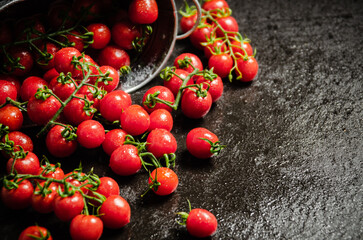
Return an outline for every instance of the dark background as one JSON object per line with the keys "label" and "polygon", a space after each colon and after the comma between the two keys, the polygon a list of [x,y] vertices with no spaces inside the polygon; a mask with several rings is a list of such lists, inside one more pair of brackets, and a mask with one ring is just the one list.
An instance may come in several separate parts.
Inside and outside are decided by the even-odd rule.
{"label": "dark background", "polygon": [[[324,1],[303,0],[296,1],[276,0],[264,1],[228,1],[239,24],[241,33],[247,35],[256,49],[260,70],[257,78],[249,85],[225,82],[224,95],[212,108],[210,113],[202,120],[188,120],[178,111],[174,113],[174,128],[172,132],[178,141],[177,164],[175,170],[179,176],[180,184],[176,192],[168,197],[158,197],[152,194],[140,197],[146,185],[147,174],[143,172],[129,178],[115,176],[107,166],[109,160],[101,150],[86,151],[81,148],[72,160],[62,160],[69,170],[81,160],[87,171],[94,165],[96,173],[113,177],[119,182],[122,196],[130,203],[132,211],[131,223],[120,230],[105,230],[101,239],[189,239],[186,229],[175,222],[175,213],[187,209],[187,198],[191,201],[193,207],[206,208],[216,215],[219,224],[217,233],[210,239],[363,239],[363,183],[362,179],[363,147],[363,72],[363,1]],[[30,209],[23,211],[6,210],[0,203],[0,239],[15,239],[25,227],[37,223],[50,229],[54,239],[69,239],[69,224],[60,222],[53,214],[41,215]],[[198,160],[190,156],[186,150],[185,139],[188,131],[197,126],[206,127],[218,135],[222,143],[228,146],[220,155],[209,160]],[[181,52],[202,53],[193,49],[188,40],[178,41],[169,63]],[[149,87],[161,84],[161,80],[158,78],[131,96],[134,102],[140,104],[142,95]],[[42,152],[38,143],[36,151]]]}

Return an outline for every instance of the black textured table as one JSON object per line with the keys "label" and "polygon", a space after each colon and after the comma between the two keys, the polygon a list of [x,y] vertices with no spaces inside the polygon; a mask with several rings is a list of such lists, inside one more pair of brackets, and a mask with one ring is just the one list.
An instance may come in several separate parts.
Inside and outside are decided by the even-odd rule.
{"label": "black textured table", "polygon": [[[190,239],[186,230],[175,222],[175,213],[187,209],[187,198],[191,201],[193,207],[206,208],[215,214],[219,222],[218,232],[211,239],[363,239],[363,99],[363,1],[316,1],[310,0],[288,1],[282,0],[262,1],[228,1],[240,26],[241,32],[249,37],[256,48],[260,69],[257,79],[250,85],[225,83],[225,94],[212,108],[211,112],[202,120],[188,120],[179,111],[174,114],[175,123],[172,132],[178,141],[177,164],[175,170],[179,176],[180,184],[176,192],[168,197],[160,197],[150,194],[141,199],[140,194],[145,190],[147,174],[143,172],[128,178],[116,176],[108,167],[108,159],[101,150],[86,151],[81,149],[77,153],[75,159],[81,160],[87,171],[93,166],[98,174],[114,177],[120,185],[122,196],[129,201],[132,211],[131,223],[121,230],[105,230],[102,239]],[[48,228],[56,239],[69,239],[69,223],[60,222],[53,214],[41,215],[30,209],[23,211],[6,210],[0,203],[0,239],[16,239],[21,230],[30,225],[37,223]],[[215,132],[227,147],[219,156],[206,161],[196,160],[186,151],[185,141],[187,132],[196,126],[203,126]],[[188,40],[177,41],[175,51],[168,64],[181,52],[201,53],[193,50]],[[157,77],[152,83],[132,95],[133,102],[141,104],[141,97],[147,88],[162,83]],[[64,160],[64,165],[70,169],[79,165],[78,161],[72,162]],[[37,144],[36,151],[42,151]]]}

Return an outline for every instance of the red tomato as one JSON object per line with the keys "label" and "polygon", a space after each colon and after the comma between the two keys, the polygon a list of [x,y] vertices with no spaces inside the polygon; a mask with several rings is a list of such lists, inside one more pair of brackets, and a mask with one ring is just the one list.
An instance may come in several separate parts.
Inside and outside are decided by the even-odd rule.
{"label": "red tomato", "polygon": [[[52,191],[44,196],[40,193],[36,191],[40,190],[38,186],[37,186],[33,195],[32,194],[31,203],[32,208],[38,212],[43,213],[49,213],[53,211],[53,206],[55,197],[57,196],[57,192],[58,186],[55,182],[51,183],[47,189]],[[41,182],[39,186],[44,187],[45,182]]]}
{"label": "red tomato", "polygon": [[27,112],[30,119],[33,123],[40,125],[44,125],[49,122],[60,108],[61,107],[61,103],[53,96],[48,97],[46,100],[38,99],[33,96],[29,100],[27,107]]}
{"label": "red tomato", "polygon": [[107,46],[111,39],[111,32],[109,28],[104,24],[100,23],[91,23],[87,28],[87,29],[89,32],[93,32],[93,43],[89,46],[95,49],[101,49]]}
{"label": "red tomato", "polygon": [[71,10],[71,6],[68,2],[60,1],[62,2],[56,1],[51,3],[50,2],[49,12],[48,10],[47,17],[47,21],[49,22],[49,26],[52,26],[53,29],[57,29],[61,27],[63,24],[65,28],[73,27],[74,23],[75,17],[73,12]]}
{"label": "red tomato", "polygon": [[149,134],[146,141],[147,141],[147,146],[146,144],[147,151],[151,152],[156,158],[160,158],[161,157],[165,154],[175,153],[177,149],[177,143],[175,137],[168,131],[164,129],[153,129]]}
{"label": "red tomato", "polygon": [[[15,47],[10,49],[8,53],[10,57],[14,59],[18,59],[19,57],[19,64],[23,66],[23,68],[18,68],[12,69],[9,65],[6,69],[11,72],[12,75],[19,76],[24,76],[30,72],[32,70],[34,62],[33,57],[30,51],[21,47]],[[8,62],[4,63],[8,65]]]}
{"label": "red tomato", "polygon": [[[14,166],[14,170],[19,174],[29,174],[36,175],[38,172],[40,167],[40,163],[38,158],[35,154],[31,152],[27,152],[26,156],[24,158],[20,158],[16,159]],[[14,160],[13,158],[10,158],[7,163],[7,173],[10,174],[12,169],[12,167]]]}
{"label": "red tomato", "polygon": [[219,50],[222,53],[226,52],[228,49],[227,50],[227,45],[221,40],[215,40],[214,42],[204,47],[203,49],[205,56],[209,59],[212,55],[216,54]]}
{"label": "red tomato", "polygon": [[164,167],[160,167],[152,171],[151,176],[148,181],[149,185],[153,185],[153,182],[157,182],[159,183],[157,187],[157,188],[152,187],[152,189],[155,193],[156,194],[162,196],[168,195],[174,192],[176,189],[178,185],[178,178],[175,172],[169,168]]}
{"label": "red tomato", "polygon": [[77,57],[81,56],[81,54],[76,48],[72,47],[61,48],[55,55],[54,58],[54,66],[57,71],[57,72],[61,73],[62,72],[66,74],[69,72],[73,74],[72,75],[74,77],[76,77],[73,73],[75,72],[75,67],[71,62],[74,56]]}
{"label": "red tomato", "polygon": [[173,127],[173,118],[169,111],[168,111],[164,109],[157,109],[150,114],[150,125],[148,131],[155,130],[153,129],[160,128],[168,130],[166,131],[171,131]]}
{"label": "red tomato", "polygon": [[49,240],[53,240],[53,239],[50,233],[46,228],[39,226],[30,226],[28,227],[22,231],[18,239],[19,240],[32,240],[36,239]]}
{"label": "red tomato", "polygon": [[64,130],[66,128],[60,125],[56,125],[51,128],[47,134],[46,139],[46,146],[51,155],[61,158],[67,157],[71,155],[76,151],[77,147],[77,141],[75,140],[65,140],[67,139],[61,135]]}
{"label": "red tomato", "polygon": [[150,123],[150,118],[148,113],[139,105],[131,105],[122,112],[120,118],[121,127],[128,133],[134,136],[140,135],[144,133],[148,130]]}
{"label": "red tomato", "polygon": [[198,96],[196,92],[189,88],[184,93],[181,100],[181,107],[183,114],[189,118],[196,119],[204,117],[209,111],[211,107],[212,103],[212,98],[209,92],[207,92],[205,97],[201,96]]}
{"label": "red tomato", "polygon": [[158,17],[158,8],[156,0],[132,0],[132,1],[129,7],[128,14],[129,12],[129,17],[131,21],[137,24],[150,24],[156,21]]}
{"label": "red tomato", "polygon": [[35,95],[35,94],[39,88],[44,88],[44,86],[48,86],[48,84],[46,81],[39,77],[35,76],[31,76],[27,78],[26,78],[23,83],[21,87],[20,95],[22,100],[24,101],[28,101],[31,97]]}
{"label": "red tomato", "polygon": [[183,16],[180,21],[180,26],[183,33],[185,33],[192,29],[195,24],[197,20],[197,15],[196,13],[190,16]]}
{"label": "red tomato", "polygon": [[69,32],[71,33],[66,34],[66,37],[70,43],[74,43],[74,46],[72,46],[78,50],[78,51],[82,52],[84,49],[84,43],[81,37],[80,37],[81,35],[82,34],[77,31],[73,30]]}
{"label": "red tomato", "polygon": [[[224,31],[228,32],[228,36],[233,36],[239,31],[239,27],[237,22],[235,18],[231,16],[226,16],[228,17],[223,17],[218,19],[217,21]],[[218,27],[216,31],[217,37],[224,37],[225,35],[225,33],[219,28]]]}
{"label": "red tomato", "polygon": [[23,121],[23,115],[19,108],[9,104],[8,104],[1,108],[0,109],[0,123],[4,125],[9,127],[9,131],[13,131],[18,130],[22,127]]}
{"label": "red tomato", "polygon": [[203,50],[203,46],[200,44],[207,41],[207,39],[210,39],[213,31],[213,26],[209,24],[205,23],[207,24],[203,24],[203,27],[200,27],[196,28],[190,36],[190,40],[193,46],[197,48],[198,49]]}
{"label": "red tomato", "polygon": [[[95,192],[101,194],[107,198],[114,195],[119,195],[120,193],[120,189],[118,183],[113,179],[109,177],[101,177],[100,180],[100,184]],[[91,201],[95,206],[99,205],[99,203],[95,201]],[[94,197],[94,195],[90,190],[89,195]]]}
{"label": "red tomato", "polygon": [[53,91],[53,93],[57,96],[63,101],[64,101],[70,97],[72,95],[76,88],[76,85],[71,81],[64,83],[58,81],[58,75],[51,80],[49,84],[49,88]]}
{"label": "red tomato", "polygon": [[18,95],[20,94],[21,84],[22,84],[19,79],[13,76],[9,75],[1,75],[0,78],[0,80],[4,80],[9,82],[13,84],[16,88],[17,93]]}
{"label": "red tomato", "polygon": [[104,203],[100,206],[99,212],[101,219],[103,222],[105,227],[113,229],[121,228],[130,222],[131,212],[131,211],[130,207],[128,203],[125,199],[118,195],[114,195],[109,197],[108,197]]}
{"label": "red tomato", "polygon": [[31,198],[34,190],[32,185],[31,182],[25,179],[19,183],[17,188],[13,189],[6,189],[3,185],[1,192],[1,196],[2,200],[5,205],[6,206],[12,209],[23,209],[29,206],[30,206]]}
{"label": "red tomato", "polygon": [[[70,183],[71,184],[76,187],[79,187],[84,184],[88,182],[88,180],[85,180],[83,179],[85,175],[84,173],[76,171],[72,171],[64,175],[64,177],[65,181]],[[91,183],[82,187],[81,190],[84,194],[88,194],[89,192],[89,191],[88,187],[92,187]],[[73,176],[70,176],[71,175]]]}
{"label": "red tomato", "polygon": [[[74,0],[73,3],[72,9],[75,13],[76,15],[81,16],[86,13],[87,13],[85,21],[90,21],[94,19],[95,17],[99,16],[101,8],[101,3],[100,1],[92,0]],[[106,1],[102,1],[102,3],[104,2]]]}
{"label": "red tomato", "polygon": [[136,25],[130,22],[126,21],[122,22],[117,22],[112,28],[112,38],[115,43],[121,48],[126,50],[130,50],[134,48],[132,43],[136,38],[140,38],[141,36],[140,28]]}
{"label": "red tomato", "polygon": [[191,63],[193,66],[201,71],[203,70],[203,65],[199,57],[194,54],[190,53],[183,53],[176,57],[176,58],[174,61],[174,66],[178,69],[182,69],[190,73],[194,70],[192,66],[188,65],[187,67],[180,67],[179,63],[177,62],[180,60],[184,60],[186,57],[191,59]]}
{"label": "red tomato", "polygon": [[[174,73],[181,77],[182,78],[180,78],[174,75],[169,79],[168,80],[164,80],[164,86],[168,88],[174,95],[174,97],[176,97],[178,93],[181,86],[182,86],[183,81],[189,74],[190,73],[182,69],[175,69]],[[193,82],[193,78],[190,78],[186,85],[191,85],[195,82]]]}
{"label": "red tomato", "polygon": [[104,74],[109,73],[108,77],[112,79],[110,80],[108,80],[106,85],[105,81],[104,83],[103,81],[99,82],[98,83],[98,87],[101,88],[102,88],[108,92],[110,92],[117,88],[117,87],[119,84],[119,75],[118,71],[114,68],[110,66],[101,66],[99,70]]}
{"label": "red tomato", "polygon": [[[41,37],[45,32],[45,28],[42,22],[36,17],[31,16],[27,18],[23,18],[18,21],[15,26],[15,32],[16,32],[18,36],[16,37],[20,40],[25,40],[29,39],[34,44],[39,47],[43,44],[43,40],[41,39],[33,40],[33,39]],[[31,33],[28,29],[32,29]]]}
{"label": "red tomato", "polygon": [[46,72],[44,73],[43,78],[46,82],[50,83],[50,82],[54,77],[58,77],[59,75],[59,74],[55,68],[51,68],[53,69],[50,69]]}
{"label": "red tomato", "polygon": [[[67,121],[71,124],[76,126],[87,120],[91,120],[92,119],[94,114],[91,110],[95,110],[95,108],[91,105],[90,104],[89,109],[85,111],[86,105],[84,98],[88,96],[86,96],[82,94],[75,94],[75,98],[71,98],[73,99],[64,107],[63,112],[64,115]],[[90,111],[88,113],[88,115],[86,111]]]}
{"label": "red tomato", "polygon": [[155,86],[146,91],[143,97],[142,101],[144,109],[149,113],[150,113],[157,109],[164,109],[169,111],[170,113],[172,110],[173,109],[169,106],[163,103],[157,102],[154,107],[151,107],[150,104],[145,104],[146,99],[149,94],[155,94],[158,92],[159,92],[157,96],[160,99],[168,102],[172,104],[174,104],[175,100],[174,95],[167,87],[161,86]]}
{"label": "red tomato", "polygon": [[220,9],[224,9],[229,8],[229,7],[228,3],[224,0],[211,0],[209,1],[205,1],[202,6],[202,8],[206,11],[216,10]]}
{"label": "red tomato", "polygon": [[[97,64],[89,55],[84,55],[79,61],[85,66],[83,67],[79,65],[78,64],[72,73],[73,76],[80,81],[81,81],[85,78],[84,77],[83,75],[87,75],[88,73],[88,68],[90,72],[90,75],[98,75],[99,73],[98,69],[96,68]],[[90,76],[87,80],[88,82],[93,83],[96,81],[97,77],[95,76]]]}
{"label": "red tomato", "polygon": [[[9,141],[13,141],[14,143],[14,152],[19,151],[21,146],[26,153],[28,151],[31,152],[33,151],[33,142],[31,138],[26,134],[23,133],[19,131],[13,131],[8,134],[8,137]],[[4,143],[5,143],[5,136],[4,136],[1,141]]]}
{"label": "red tomato", "polygon": [[187,231],[188,231],[190,235],[200,238],[207,237],[212,235],[216,232],[217,228],[217,220],[215,216],[210,212],[204,209],[196,208],[191,210],[187,219],[186,222]]}
{"label": "red tomato", "polygon": [[49,43],[45,43],[40,49],[44,52],[51,55],[52,57],[49,61],[44,60],[40,54],[41,53],[36,52],[34,57],[37,62],[38,66],[44,70],[48,70],[52,68],[54,68],[54,57],[55,53],[60,49],[55,44],[48,42]]}
{"label": "red tomato", "polygon": [[18,95],[17,89],[16,88],[11,82],[3,80],[0,80],[0,105],[4,104],[6,102],[6,98],[8,97],[14,100],[16,100]]}
{"label": "red tomato", "polygon": [[207,79],[206,80],[203,76],[199,76],[195,79],[195,83],[198,84],[203,83],[203,88],[206,89],[208,88],[208,84],[209,85],[209,89],[208,91],[210,94],[212,98],[212,102],[217,102],[215,101],[219,100],[223,93],[224,87],[222,79],[218,76],[211,81]]}
{"label": "red tomato", "polygon": [[105,132],[104,128],[102,124],[94,120],[85,120],[87,121],[83,121],[79,126],[78,124],[77,133],[77,139],[78,141],[83,147],[88,148],[95,148],[101,146],[101,145],[105,138]]}
{"label": "red tomato", "polygon": [[103,230],[103,223],[99,217],[92,215],[85,215],[81,214],[76,216],[72,219],[72,220],[70,224],[70,234],[73,240],[97,240],[101,237]]}
{"label": "red tomato", "polygon": [[186,140],[186,145],[189,152],[194,156],[200,159],[205,159],[210,158],[214,153],[210,150],[212,150],[211,145],[208,141],[201,139],[202,138],[207,139],[213,143],[215,143],[219,141],[217,136],[206,128],[199,127],[191,130],[188,134]]}
{"label": "red tomato", "polygon": [[[41,168],[39,170],[37,175],[40,175],[40,173],[43,177],[56,179],[58,180],[62,180],[64,177],[64,171],[59,167],[55,167],[55,165],[53,164],[49,164],[51,165],[53,169],[49,169],[45,171],[44,169],[46,165],[41,166]],[[43,181],[38,181],[41,182]]]}
{"label": "red tomato", "polygon": [[245,55],[245,51],[244,53],[243,48],[246,52],[248,57],[253,55],[253,51],[252,47],[249,42],[243,41],[242,43],[236,40],[232,40],[231,43],[232,50],[237,57],[244,57]]}
{"label": "red tomato", "polygon": [[113,172],[114,172],[119,175],[123,176],[127,176],[132,175],[136,173],[141,169],[142,165],[141,159],[140,158],[138,154],[138,150],[135,146],[131,145],[122,145],[112,152],[110,159],[110,163],[109,165]]}
{"label": "red tomato", "polygon": [[217,74],[219,77],[224,78],[228,76],[234,64],[234,62],[232,58],[229,54],[225,53],[221,53],[221,54],[212,55],[209,59],[208,64],[209,69],[214,68],[213,72]]}
{"label": "red tomato", "polygon": [[88,100],[93,101],[93,102],[92,106],[98,110],[100,109],[100,100],[104,97],[104,93],[98,88],[97,89],[94,87],[87,85],[83,85],[78,91],[77,93],[80,94],[86,95]]}
{"label": "red tomato", "polygon": [[122,67],[126,66],[130,66],[130,57],[126,51],[121,48],[117,46],[108,45],[103,49],[102,49],[99,55],[99,59],[98,60],[100,65],[106,65],[111,66],[117,70],[118,70]]}
{"label": "red tomato", "polygon": [[54,212],[57,217],[62,221],[69,221],[81,213],[84,207],[84,201],[82,195],[78,192],[74,192],[76,193],[71,196],[65,197],[64,198],[58,195],[56,197],[54,201]]}
{"label": "red tomato", "polygon": [[123,145],[127,132],[121,129],[113,129],[106,133],[104,142],[102,143],[102,147],[106,154],[108,154],[110,157],[114,150]]}
{"label": "red tomato", "polygon": [[132,100],[130,95],[122,90],[115,90],[105,95],[103,99],[100,102],[100,112],[103,117],[107,120],[111,122],[118,120],[120,120],[120,116],[122,112],[132,104]]}
{"label": "red tomato", "polygon": [[237,68],[235,71],[237,77],[241,77],[240,81],[245,82],[249,82],[253,80],[256,76],[258,72],[258,67],[259,69],[258,63],[254,57],[250,56],[247,60],[245,60],[242,58],[238,59],[237,62]]}

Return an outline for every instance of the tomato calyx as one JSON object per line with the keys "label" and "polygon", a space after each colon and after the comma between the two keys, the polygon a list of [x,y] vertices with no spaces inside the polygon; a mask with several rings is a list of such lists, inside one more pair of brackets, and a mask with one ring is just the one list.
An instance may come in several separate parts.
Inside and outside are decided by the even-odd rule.
{"label": "tomato calyx", "polygon": [[188,18],[186,17],[190,17],[196,14],[197,12],[196,7],[195,5],[189,6],[189,4],[185,1],[185,8],[184,12],[181,8],[178,12],[182,15],[182,16]]}
{"label": "tomato calyx", "polygon": [[149,183],[149,188],[148,186],[147,190],[140,196],[143,197],[151,190],[157,191],[159,187],[160,185],[161,187],[161,183],[157,180],[157,169],[159,168],[156,168],[155,171],[156,171],[155,176],[155,178],[153,178],[150,171],[148,172],[149,174],[149,179],[151,179],[151,183]]}
{"label": "tomato calyx", "polygon": [[182,221],[180,221],[176,220],[176,222],[180,225],[185,226],[186,224],[187,218],[189,217],[189,213],[192,209],[191,208],[191,204],[189,200],[190,199],[187,199],[189,211],[187,212],[177,212],[176,214],[180,216]]}
{"label": "tomato calyx", "polygon": [[218,155],[221,151],[223,149],[227,146],[225,145],[220,145],[220,141],[217,141],[213,143],[213,142],[206,138],[198,138],[205,141],[209,143],[211,147],[210,150],[210,151],[213,155],[211,156],[215,156]]}
{"label": "tomato calyx", "polygon": [[152,27],[149,25],[143,25],[142,28],[141,36],[140,37],[136,37],[132,42],[133,49],[135,49],[138,53],[142,52],[142,51],[146,44],[148,39],[152,33],[153,31]]}

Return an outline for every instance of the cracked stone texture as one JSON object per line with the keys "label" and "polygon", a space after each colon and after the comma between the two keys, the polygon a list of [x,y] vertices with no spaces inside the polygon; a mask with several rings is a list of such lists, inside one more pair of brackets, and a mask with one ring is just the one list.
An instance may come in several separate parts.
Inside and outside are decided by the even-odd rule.
{"label": "cracked stone texture", "polygon": [[[147,174],[142,172],[132,177],[125,178],[114,175],[107,166],[108,158],[99,150],[79,150],[72,161],[63,160],[65,169],[77,166],[79,159],[88,171],[94,165],[96,173],[113,177],[120,183],[121,195],[129,201],[132,209],[132,222],[121,230],[105,230],[102,239],[190,239],[185,228],[175,223],[175,212],[187,210],[187,198],[191,201],[193,207],[206,208],[216,215],[219,224],[217,233],[210,239],[363,239],[363,139],[362,135],[363,129],[363,6],[362,1],[320,1],[248,0],[242,1],[228,1],[239,24],[241,33],[247,35],[256,49],[260,69],[257,79],[250,85],[226,82],[224,95],[205,118],[200,120],[188,120],[178,110],[174,115],[175,123],[172,132],[178,141],[177,164],[175,170],[179,176],[180,184],[176,192],[168,197],[160,197],[150,194],[142,199],[140,195],[146,187]],[[61,223],[52,215],[41,215],[30,209],[23,211],[11,211],[0,205],[0,228],[2,239],[15,239],[22,229],[35,223],[49,227],[55,239],[68,239],[68,223]],[[229,146],[220,155],[209,160],[197,160],[190,156],[186,150],[185,141],[187,132],[197,126],[206,127],[218,135],[222,143]],[[188,39],[176,42],[176,48],[169,62],[182,52],[202,53],[192,49]],[[149,87],[161,84],[161,80],[157,78],[132,96],[134,103],[140,103],[143,94]],[[38,144],[36,151],[43,151]]]}

